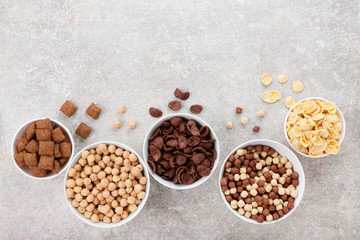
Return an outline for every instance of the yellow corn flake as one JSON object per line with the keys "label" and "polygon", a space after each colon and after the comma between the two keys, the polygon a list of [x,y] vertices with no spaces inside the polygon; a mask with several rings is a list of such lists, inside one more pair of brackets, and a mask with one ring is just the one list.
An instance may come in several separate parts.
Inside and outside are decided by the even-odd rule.
{"label": "yellow corn flake", "polygon": [[331,110],[335,108],[336,110],[336,107],[334,103],[330,102],[323,102],[323,109],[327,111]]}
{"label": "yellow corn flake", "polygon": [[311,141],[313,142],[315,146],[318,146],[322,144],[323,142],[322,138],[317,135],[314,137],[313,137]]}
{"label": "yellow corn flake", "polygon": [[336,107],[335,109],[334,107],[333,109],[326,111],[331,114],[335,114],[337,111]]}
{"label": "yellow corn flake", "polygon": [[323,154],[321,153],[323,152],[317,151],[314,149],[310,148],[309,151],[309,156],[315,157],[319,157]]}
{"label": "yellow corn flake", "polygon": [[330,138],[333,139],[338,139],[339,137],[339,132],[336,130],[332,128],[329,128],[327,129],[330,135]]}
{"label": "yellow corn flake", "polygon": [[264,101],[268,103],[272,103],[275,102],[281,98],[281,93],[275,90],[270,90],[272,91],[265,91],[262,95],[263,102]]}
{"label": "yellow corn flake", "polygon": [[326,114],[325,115],[325,120],[329,121],[330,123],[334,123],[339,121],[339,119],[337,115],[336,114],[332,114],[328,113]]}
{"label": "yellow corn flake", "polygon": [[343,124],[339,121],[340,122],[337,122],[333,125],[335,129],[339,132],[341,132],[343,128]]}
{"label": "yellow corn flake", "polygon": [[324,128],[320,128],[318,131],[318,135],[323,138],[325,139],[328,138],[329,134],[328,130]]}
{"label": "yellow corn flake", "polygon": [[301,146],[308,147],[308,141],[304,135],[303,134],[300,138],[300,143],[303,145]]}
{"label": "yellow corn flake", "polygon": [[328,146],[336,146],[334,147],[338,146],[338,144],[336,140],[330,139],[329,138]]}
{"label": "yellow corn flake", "polygon": [[298,150],[299,152],[302,147],[300,142],[299,139],[295,138],[293,138],[289,140],[290,144],[297,150]]}
{"label": "yellow corn flake", "polygon": [[331,146],[327,146],[327,148],[325,150],[326,153],[329,154],[337,154],[339,151],[339,145],[338,147],[330,145]]}
{"label": "yellow corn flake", "polygon": [[324,118],[326,116],[324,114],[320,113],[319,113],[314,116],[312,118],[313,121],[318,121]]}
{"label": "yellow corn flake", "polygon": [[343,124],[340,117],[336,112],[336,107],[333,103],[317,100],[305,100],[295,105],[290,113],[286,123],[286,129],[290,143],[296,150],[313,157],[319,157],[325,154],[336,154],[340,148],[337,141],[340,137],[340,134],[343,129]]}
{"label": "yellow corn flake", "polygon": [[298,119],[298,115],[296,113],[292,112],[289,114],[288,121],[290,124],[294,124],[297,120]]}
{"label": "yellow corn flake", "polygon": [[304,87],[303,83],[300,81],[293,81],[293,90],[295,93],[299,93],[303,91]]}
{"label": "yellow corn flake", "polygon": [[290,108],[294,106],[295,104],[295,99],[291,96],[287,96],[285,99],[285,103],[286,107]]}
{"label": "yellow corn flake", "polygon": [[272,81],[272,79],[268,73],[264,73],[262,76],[261,80],[264,85],[269,85]]}
{"label": "yellow corn flake", "polygon": [[300,152],[304,154],[308,154],[309,152],[307,148],[305,147],[304,147],[300,149]]}
{"label": "yellow corn flake", "polygon": [[279,83],[283,83],[282,84],[287,82],[288,80],[288,76],[284,75],[286,74],[282,74],[277,77],[279,78],[277,78]]}

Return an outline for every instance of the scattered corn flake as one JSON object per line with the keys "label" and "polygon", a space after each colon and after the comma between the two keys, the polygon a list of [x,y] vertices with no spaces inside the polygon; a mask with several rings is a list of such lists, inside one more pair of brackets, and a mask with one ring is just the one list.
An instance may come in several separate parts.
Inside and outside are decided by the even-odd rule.
{"label": "scattered corn flake", "polygon": [[288,80],[288,76],[287,76],[284,74],[280,74],[277,79],[278,79],[278,82],[282,84],[287,82]]}
{"label": "scattered corn flake", "polygon": [[285,104],[287,108],[290,108],[294,106],[295,104],[295,99],[291,96],[287,96],[285,99]]}
{"label": "scattered corn flake", "polygon": [[272,79],[268,73],[264,73],[262,76],[261,80],[264,85],[269,85],[272,81]]}
{"label": "scattered corn flake", "polygon": [[275,90],[270,90],[272,91],[265,91],[262,95],[263,102],[264,101],[268,103],[272,103],[275,102],[281,98],[281,93]]}
{"label": "scattered corn flake", "polygon": [[295,93],[299,93],[303,91],[304,87],[303,83],[300,81],[293,81],[293,90]]}

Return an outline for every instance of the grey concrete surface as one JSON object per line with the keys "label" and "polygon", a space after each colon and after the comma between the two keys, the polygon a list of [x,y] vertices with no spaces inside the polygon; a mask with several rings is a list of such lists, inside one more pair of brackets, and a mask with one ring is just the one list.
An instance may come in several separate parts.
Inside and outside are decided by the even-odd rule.
{"label": "grey concrete surface", "polygon": [[[183,0],[161,1],[132,1],[70,0],[64,1],[0,0],[0,179],[0,239],[282,239],[357,239],[360,233],[358,221],[360,205],[359,175],[360,171],[358,157],[360,134],[358,122],[360,93],[359,24],[359,1],[352,0],[309,1]],[[323,97],[335,102],[345,115],[348,132],[338,155],[315,160],[299,157],[304,167],[306,178],[305,195],[299,207],[290,217],[275,225],[261,226],[246,223],[230,213],[222,201],[217,184],[219,170],[204,184],[194,190],[178,191],[168,189],[151,179],[151,192],[145,208],[133,221],[123,227],[107,230],[87,226],[76,218],[66,205],[63,194],[63,175],[48,181],[35,181],[24,176],[13,165],[10,155],[12,137],[21,125],[32,118],[47,116],[60,120],[73,132],[81,120],[95,129],[86,141],[74,135],[77,150],[95,141],[114,140],[127,144],[142,154],[142,144],[147,131],[155,121],[147,112],[150,106],[161,108],[166,115],[171,112],[167,107],[168,102],[174,99],[173,92],[176,87],[191,91],[191,96],[183,105],[182,112],[188,112],[191,104],[202,104],[205,110],[199,115],[215,129],[221,145],[221,164],[230,150],[245,141],[257,138],[269,138],[286,144],[282,123],[287,112],[283,102],[285,96],[293,95],[296,100],[313,96]],[[289,82],[281,85],[275,80],[268,88],[261,85],[260,76],[267,71],[274,79],[283,72],[289,76]],[[270,105],[261,101],[261,93],[267,89],[277,89],[284,95],[281,101]],[[57,110],[67,98],[80,108],[70,119]],[[93,101],[104,109],[96,122],[85,115],[85,109]],[[236,105],[244,108],[243,115],[249,117],[249,124],[243,128],[234,112]],[[300,94],[292,94],[291,85],[292,80],[303,80],[306,89]],[[111,122],[120,118],[124,126],[119,130],[113,129]],[[255,116],[258,109],[266,110],[266,117],[260,120]],[[117,114],[117,107],[127,105],[128,111],[123,115]],[[131,130],[126,126],[131,119],[138,122],[136,129]],[[234,121],[234,128],[228,131],[224,124],[229,120]],[[261,126],[261,131],[255,135],[251,130],[254,124]]]}

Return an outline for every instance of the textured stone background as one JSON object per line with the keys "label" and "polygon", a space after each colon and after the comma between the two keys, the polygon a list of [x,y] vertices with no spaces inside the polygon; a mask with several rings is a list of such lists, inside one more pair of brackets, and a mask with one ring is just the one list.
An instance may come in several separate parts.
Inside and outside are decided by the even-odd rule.
{"label": "textured stone background", "polygon": [[[358,126],[360,77],[359,40],[359,1],[312,1],[177,0],[167,1],[124,1],[76,0],[68,1],[0,0],[0,158],[0,230],[2,239],[96,239],[100,238],[137,239],[356,239],[360,233],[358,219],[360,206],[359,169],[357,153],[360,132]],[[248,224],[230,213],[222,201],[217,186],[219,168],[208,182],[193,190],[177,191],[165,188],[152,179],[150,196],[144,209],[131,223],[119,228],[104,230],[85,225],[72,214],[65,202],[62,189],[64,174],[50,181],[36,181],[23,176],[13,165],[10,155],[11,140],[17,129],[28,120],[42,116],[58,119],[73,131],[81,120],[95,129],[86,141],[74,135],[77,150],[93,142],[107,139],[127,143],[141,154],[144,136],[155,120],[148,115],[148,107],[159,107],[168,115],[167,103],[172,100],[175,87],[191,90],[191,96],[181,111],[186,113],[191,104],[202,104],[205,110],[199,115],[214,128],[219,138],[221,149],[221,163],[231,149],[245,141],[257,138],[270,138],[285,144],[283,121],[287,111],[282,101],[269,105],[262,102],[259,95],[266,89],[278,89],[284,96],[293,95],[297,101],[305,97],[318,96],[334,101],[345,115],[348,130],[339,155],[316,160],[300,157],[306,176],[306,188],[303,200],[298,208],[290,217],[278,224],[263,226]],[[287,84],[281,85],[275,81],[268,87],[263,87],[259,77],[268,71],[274,79],[281,73],[286,73],[290,80]],[[57,110],[67,98],[80,108],[70,120]],[[96,122],[83,113],[93,100],[103,108],[103,112]],[[249,124],[243,128],[234,112],[235,106],[243,106],[243,115],[249,117]],[[301,94],[292,94],[290,82],[301,79],[306,86]],[[120,118],[125,126],[116,132],[111,122]],[[117,111],[119,105],[127,105],[128,111],[122,117]],[[138,120],[138,127],[132,131],[127,127],[128,121]],[[255,116],[258,109],[266,110],[266,117],[260,120]],[[234,121],[234,128],[228,131],[224,125],[228,119]],[[255,135],[251,130],[254,124],[261,125],[261,131]]]}

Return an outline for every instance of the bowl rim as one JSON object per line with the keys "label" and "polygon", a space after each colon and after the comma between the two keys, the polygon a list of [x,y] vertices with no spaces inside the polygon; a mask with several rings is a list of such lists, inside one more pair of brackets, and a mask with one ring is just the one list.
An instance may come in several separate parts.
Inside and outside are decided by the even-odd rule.
{"label": "bowl rim", "polygon": [[[296,209],[300,204],[302,199],[305,192],[305,188],[306,184],[305,179],[305,174],[301,163],[297,156],[287,147],[283,144],[279,142],[269,139],[255,139],[243,143],[232,149],[223,162],[221,166],[219,176],[218,183],[218,188],[222,199],[229,210],[235,215],[239,218],[247,222],[254,224],[271,224],[279,222],[285,219],[291,215]],[[297,162],[298,166],[296,170],[299,174],[299,179],[303,178],[302,181],[299,181],[299,186],[300,190],[297,197],[294,202],[294,208],[290,210],[288,214],[286,214],[282,217],[277,220],[274,220],[270,222],[265,221],[262,223],[257,222],[257,221],[250,218],[246,218],[246,217],[239,214],[238,212],[231,208],[230,204],[227,201],[224,194],[221,189],[221,184],[220,182],[222,178],[225,168],[225,164],[228,158],[240,148],[243,148],[250,145],[255,145],[258,144],[265,145],[272,144],[277,145],[289,153],[284,157],[287,157],[293,164],[293,161]],[[276,148],[272,147],[274,150],[278,151]],[[263,142],[265,143],[258,143]]]}
{"label": "bowl rim", "polygon": [[[211,126],[207,122],[201,118],[192,114],[184,113],[172,113],[158,119],[149,129],[144,139],[143,148],[143,156],[145,160],[146,165],[149,170],[150,175],[158,182],[164,186],[173,189],[179,190],[183,190],[192,189],[199,186],[208,180],[213,174],[216,170],[219,161],[220,155],[220,146],[218,138],[215,132]],[[153,173],[151,168],[148,164],[147,160],[148,156],[148,141],[151,136],[155,131],[159,124],[165,121],[169,120],[174,117],[182,117],[188,120],[192,119],[198,122],[202,126],[206,126],[209,128],[211,135],[216,141],[214,147],[216,153],[216,158],[214,162],[214,165],[209,175],[198,180],[192,184],[188,185],[184,184],[175,184],[171,181],[164,180],[158,175]]]}
{"label": "bowl rim", "polygon": [[[286,123],[290,113],[291,113],[295,106],[296,106],[300,103],[307,100],[318,100],[328,102],[333,102],[321,97],[307,97],[309,98],[305,98],[297,102],[294,106],[290,108],[285,118],[284,123],[284,131],[287,142],[295,152],[305,157],[310,158],[316,159],[323,158],[331,154],[323,154],[319,156],[311,156],[303,153],[294,148],[290,142],[287,134],[286,127]],[[336,106],[337,111],[341,117],[341,118],[343,125],[343,129],[341,132],[340,136],[341,136],[338,142],[339,147],[343,141],[345,137],[346,129],[346,125],[344,116],[338,107]]]}
{"label": "bowl rim", "polygon": [[[18,129],[14,135],[12,140],[11,151],[11,155],[12,161],[18,170],[26,176],[33,179],[42,180],[46,180],[54,178],[62,174],[68,166],[74,155],[75,149],[75,145],[73,137],[68,128],[63,124],[59,121],[55,119],[47,117],[39,117],[41,118],[36,118],[29,121],[24,124],[19,128]],[[21,168],[19,167],[14,158],[15,151],[16,147],[16,141],[17,137],[22,130],[32,123],[41,120],[47,119],[48,118],[49,118],[51,122],[56,124],[60,126],[61,128],[65,130],[69,138],[72,145],[72,153],[67,162],[57,174],[53,173],[52,172],[49,176],[41,177],[36,177],[27,173]]]}
{"label": "bowl rim", "polygon": [[[150,177],[147,169],[141,156],[133,149],[127,145],[119,142],[114,141],[110,141],[104,140],[106,141],[99,141],[88,145],[82,149],[78,151],[76,155],[72,158],[71,163],[67,167],[63,185],[64,195],[66,201],[68,206],[73,214],[79,219],[83,222],[87,224],[95,227],[107,229],[121,226],[129,222],[135,218],[142,210],[147,201],[150,191]],[[129,151],[133,153],[137,156],[139,161],[144,167],[144,174],[147,179],[146,188],[145,192],[147,193],[145,197],[138,206],[137,210],[133,213],[129,214],[127,218],[117,223],[105,223],[101,221],[97,223],[92,222],[90,219],[85,218],[85,216],[77,211],[75,207],[72,207],[71,200],[66,197],[66,182],[68,178],[67,172],[71,167],[75,165],[77,161],[80,157],[82,152],[89,149],[95,148],[101,143],[107,144],[107,145],[111,144]]]}

